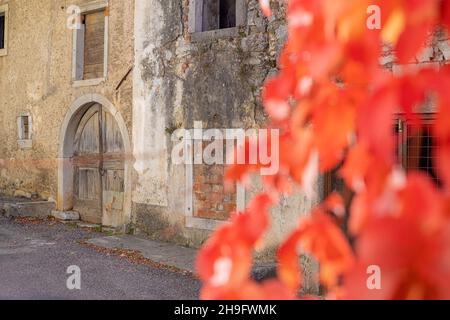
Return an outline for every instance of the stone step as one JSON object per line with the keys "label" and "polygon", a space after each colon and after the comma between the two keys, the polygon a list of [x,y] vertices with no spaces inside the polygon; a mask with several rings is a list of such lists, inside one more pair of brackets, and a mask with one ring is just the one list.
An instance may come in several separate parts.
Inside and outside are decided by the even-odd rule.
{"label": "stone step", "polygon": [[77,225],[78,228],[87,229],[96,230],[101,231],[102,229],[102,225],[98,224],[94,224],[85,222],[80,221],[82,222],[78,222]]}
{"label": "stone step", "polygon": [[0,201],[0,213],[6,217],[25,217],[38,218],[45,219],[52,215],[52,212],[55,208],[55,203],[47,201],[26,201],[23,199],[13,199],[6,201]]}
{"label": "stone step", "polygon": [[80,220],[80,216],[78,212],[72,211],[52,211],[52,216],[57,219],[61,221],[78,221]]}

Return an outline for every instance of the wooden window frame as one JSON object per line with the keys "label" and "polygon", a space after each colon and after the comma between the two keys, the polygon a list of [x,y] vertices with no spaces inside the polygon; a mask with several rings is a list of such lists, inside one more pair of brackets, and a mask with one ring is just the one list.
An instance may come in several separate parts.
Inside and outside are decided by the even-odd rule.
{"label": "wooden window frame", "polygon": [[82,25],[80,29],[73,30],[72,75],[73,87],[93,86],[98,85],[106,81],[108,74],[109,39],[109,23],[108,0],[98,0],[80,6],[80,13],[82,16],[100,11],[105,11],[105,27],[104,42],[103,77],[94,79],[83,79],[84,75],[84,25]]}
{"label": "wooden window frame", "polygon": [[[408,131],[407,127],[408,123],[404,119],[403,121],[399,115],[395,119],[397,124],[396,124],[398,132],[397,143],[398,147],[397,154],[399,162],[403,168],[407,169],[408,165],[407,160],[408,162]],[[423,124],[433,124],[436,119],[436,114],[432,112],[427,113],[421,113],[419,116]]]}
{"label": "wooden window frame", "polygon": [[8,39],[9,31],[8,33],[9,17],[9,8],[8,4],[3,4],[5,5],[0,5],[0,13],[4,15],[5,19],[4,34],[4,48],[1,48],[0,51],[0,57],[5,56],[8,54]]}
{"label": "wooden window frame", "polygon": [[191,0],[189,3],[189,32],[191,35],[193,41],[206,41],[221,38],[231,37],[235,37],[239,36],[239,29],[247,24],[247,0],[236,0],[236,25],[235,27],[206,31],[202,31],[202,26],[203,18],[202,14],[203,2],[204,0]]}

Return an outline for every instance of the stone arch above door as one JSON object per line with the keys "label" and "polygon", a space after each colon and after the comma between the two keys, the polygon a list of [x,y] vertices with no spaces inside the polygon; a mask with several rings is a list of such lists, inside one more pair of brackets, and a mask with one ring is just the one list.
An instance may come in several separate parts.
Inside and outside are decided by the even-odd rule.
{"label": "stone arch above door", "polygon": [[79,122],[87,110],[94,104],[100,104],[115,120],[122,136],[125,159],[124,181],[125,181],[123,217],[119,223],[113,227],[119,227],[124,226],[131,222],[131,163],[129,158],[132,153],[130,140],[127,128],[123,117],[109,100],[102,96],[97,94],[87,94],[74,101],[67,112],[61,127],[59,138],[58,163],[58,185],[57,210],[63,212],[73,210],[74,180],[74,168],[72,160],[74,155],[74,141]]}

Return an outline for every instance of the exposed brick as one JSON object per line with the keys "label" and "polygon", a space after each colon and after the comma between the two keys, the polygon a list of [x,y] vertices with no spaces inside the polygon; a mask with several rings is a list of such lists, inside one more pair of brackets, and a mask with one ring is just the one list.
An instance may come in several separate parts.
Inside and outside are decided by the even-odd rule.
{"label": "exposed brick", "polygon": [[236,190],[235,187],[232,193],[225,192],[224,185],[224,178],[225,166],[221,165],[211,166],[205,165],[201,166],[197,164],[194,168],[194,216],[207,219],[223,220],[227,220],[232,212],[236,210]]}

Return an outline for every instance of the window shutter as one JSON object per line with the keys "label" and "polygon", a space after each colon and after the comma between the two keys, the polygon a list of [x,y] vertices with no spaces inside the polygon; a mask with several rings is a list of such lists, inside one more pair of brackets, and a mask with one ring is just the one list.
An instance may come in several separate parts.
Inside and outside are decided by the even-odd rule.
{"label": "window shutter", "polygon": [[105,46],[105,18],[106,10],[92,13],[85,15],[84,24],[85,29],[84,34],[84,58],[83,79],[93,79],[102,78],[104,75],[104,52]]}

